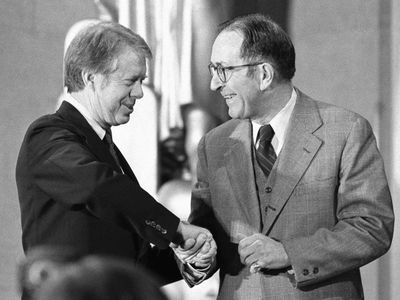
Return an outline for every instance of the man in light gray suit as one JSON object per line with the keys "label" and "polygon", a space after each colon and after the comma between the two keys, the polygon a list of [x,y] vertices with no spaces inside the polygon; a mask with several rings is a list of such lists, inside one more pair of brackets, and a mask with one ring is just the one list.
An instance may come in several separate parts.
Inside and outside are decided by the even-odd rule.
{"label": "man in light gray suit", "polygon": [[288,35],[273,21],[262,15],[248,15],[223,23],[213,45],[210,65],[211,89],[220,93],[226,101],[232,119],[211,131],[201,140],[199,146],[198,181],[193,191],[190,222],[210,229],[217,243],[219,254],[207,272],[209,276],[219,268],[221,279],[219,299],[363,299],[363,293],[359,268],[384,254],[389,249],[392,239],[394,219],[392,204],[381,156],[369,123],[360,115],[335,106],[311,99],[292,85],[291,80],[295,72],[295,51]]}

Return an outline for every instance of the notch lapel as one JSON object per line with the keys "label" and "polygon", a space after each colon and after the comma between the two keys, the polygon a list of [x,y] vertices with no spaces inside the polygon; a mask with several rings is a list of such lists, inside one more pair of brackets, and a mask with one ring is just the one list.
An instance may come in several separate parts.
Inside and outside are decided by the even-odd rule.
{"label": "notch lapel", "polygon": [[134,182],[138,183],[138,181],[131,168],[126,160],[116,145],[115,144],[115,149],[122,169],[124,173],[128,175]]}
{"label": "notch lapel", "polygon": [[284,145],[268,180],[269,185],[273,186],[271,198],[269,205],[270,208],[264,222],[263,234],[268,234],[273,224],[291,195],[296,186],[321,146],[322,141],[313,134],[322,124],[318,110],[315,103],[297,89],[298,98],[291,118]]}
{"label": "notch lapel", "polygon": [[[226,142],[227,151],[224,156],[225,161],[225,165],[232,190],[236,198],[231,201],[236,201],[243,215],[241,220],[234,220],[237,224],[241,224],[243,222],[257,232],[261,232],[261,221],[260,208],[257,193],[252,158],[252,130],[250,121],[246,120],[239,123]],[[244,230],[246,228],[240,228]]]}

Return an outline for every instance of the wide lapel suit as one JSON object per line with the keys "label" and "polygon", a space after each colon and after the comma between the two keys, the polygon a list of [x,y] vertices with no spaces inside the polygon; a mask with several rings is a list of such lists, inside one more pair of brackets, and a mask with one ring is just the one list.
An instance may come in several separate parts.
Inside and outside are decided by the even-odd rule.
{"label": "wide lapel suit", "polygon": [[116,163],[107,147],[79,112],[69,102],[64,102],[56,113],[39,118],[29,127],[22,144],[17,163],[16,176],[20,203],[24,250],[27,251],[36,246],[45,245],[62,245],[71,247],[84,254],[102,254],[128,258],[135,262],[141,261],[145,264],[149,263],[157,269],[163,268],[162,260],[156,260],[152,253],[160,257],[169,257],[165,263],[171,271],[171,278],[178,274],[171,250],[161,254],[150,247],[150,242],[163,249],[167,247],[175,234],[179,219],[161,205],[142,189],[128,164],[116,147],[121,169]]}
{"label": "wide lapel suit", "polygon": [[[250,120],[230,120],[207,134],[199,143],[198,181],[193,191],[190,221],[210,229],[218,245],[218,265],[222,282],[218,299],[362,299],[362,288],[358,267],[388,251],[393,231],[393,214],[390,196],[382,162],[369,124],[359,115],[334,106],[313,100],[297,90],[298,97],[290,120],[284,145],[268,178],[262,177],[262,173],[254,158],[254,148],[252,140],[252,128]],[[236,245],[240,239],[254,233],[262,233],[282,242],[291,260],[293,270],[267,270],[251,275],[249,269],[240,263]]]}

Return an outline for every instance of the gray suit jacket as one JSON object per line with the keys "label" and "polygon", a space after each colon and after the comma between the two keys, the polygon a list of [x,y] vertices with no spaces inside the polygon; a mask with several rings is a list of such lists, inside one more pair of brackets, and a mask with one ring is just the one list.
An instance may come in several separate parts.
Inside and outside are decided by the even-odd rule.
{"label": "gray suit jacket", "polygon": [[[359,268],[383,254],[389,249],[392,239],[394,219],[391,199],[381,157],[369,123],[359,115],[341,108],[313,100],[297,90],[298,97],[290,122],[285,142],[269,177],[256,182],[253,154],[252,127],[249,120],[230,120],[208,133],[199,144],[198,182],[193,191],[190,221],[210,229],[218,245],[218,265],[222,282],[218,299],[363,299]],[[267,270],[254,274],[249,274],[249,268],[241,264],[237,251],[238,233],[249,235],[257,231],[282,242],[288,254],[295,274],[291,275],[285,270]]]}

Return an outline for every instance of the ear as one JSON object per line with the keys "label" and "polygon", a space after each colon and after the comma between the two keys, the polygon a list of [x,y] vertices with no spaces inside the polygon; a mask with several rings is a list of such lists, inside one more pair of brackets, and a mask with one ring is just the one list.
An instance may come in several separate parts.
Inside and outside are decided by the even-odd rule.
{"label": "ear", "polygon": [[272,65],[268,63],[265,63],[261,65],[260,80],[260,90],[264,90],[268,88],[271,84],[273,80],[274,76],[274,69]]}
{"label": "ear", "polygon": [[92,73],[85,70],[82,70],[81,74],[83,82],[86,87],[90,87],[93,88],[94,86],[95,75]]}

